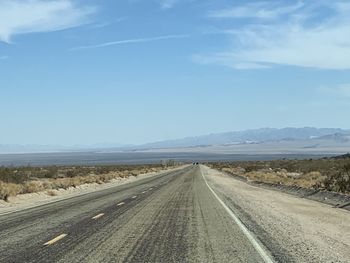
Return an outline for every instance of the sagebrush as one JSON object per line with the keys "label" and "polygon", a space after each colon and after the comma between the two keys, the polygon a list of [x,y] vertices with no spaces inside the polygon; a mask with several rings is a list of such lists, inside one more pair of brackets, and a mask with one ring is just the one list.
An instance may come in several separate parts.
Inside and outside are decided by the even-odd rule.
{"label": "sagebrush", "polygon": [[[169,166],[168,162],[166,165],[162,164],[138,165],[120,165],[98,166],[65,166],[29,167],[0,167],[0,199],[8,201],[9,197],[18,195],[19,194],[40,192],[46,190],[48,195],[53,196],[57,194],[54,190],[63,189],[67,189],[71,187],[76,187],[83,184],[89,184],[94,183],[101,184],[117,178],[123,178],[131,176],[136,176],[143,173],[156,172]],[[174,162],[172,166],[176,165]]]}
{"label": "sagebrush", "polygon": [[308,188],[324,189],[332,191],[350,194],[350,158],[324,158],[322,159],[291,160],[257,161],[220,162],[210,163],[208,165],[221,171],[237,175],[243,176],[249,180],[269,183],[298,186]]}

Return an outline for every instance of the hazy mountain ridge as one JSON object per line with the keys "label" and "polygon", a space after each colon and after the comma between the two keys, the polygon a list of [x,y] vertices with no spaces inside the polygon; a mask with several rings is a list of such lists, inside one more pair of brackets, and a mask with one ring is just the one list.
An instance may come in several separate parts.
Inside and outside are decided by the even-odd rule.
{"label": "hazy mountain ridge", "polygon": [[104,143],[89,145],[62,146],[58,145],[18,145],[0,144],[0,153],[35,153],[58,152],[75,152],[79,151],[86,152],[91,151],[95,152],[104,151],[108,152],[119,151],[126,151],[179,148],[198,147],[213,146],[217,145],[224,146],[246,144],[260,144],[271,142],[294,142],[302,143],[307,148],[314,148],[325,144],[329,145],[350,142],[350,130],[335,128],[315,128],[311,127],[297,128],[288,128],[279,129],[275,128],[266,128],[220,133],[215,133],[207,135],[188,137],[180,139],[155,142],[136,146],[117,144]]}
{"label": "hazy mountain ridge", "polygon": [[307,140],[320,139],[345,140],[347,135],[350,135],[350,130],[346,130],[337,128],[320,128],[307,127],[303,128],[284,128],[280,129],[272,128],[265,128],[231,132],[212,134],[194,137],[187,137],[182,139],[163,141],[143,145],[139,147],[151,149],[154,148],[165,148],[190,147],[208,145],[228,145],[233,144],[256,143],[261,143],[273,141],[283,141],[287,140],[291,141],[296,140]]}

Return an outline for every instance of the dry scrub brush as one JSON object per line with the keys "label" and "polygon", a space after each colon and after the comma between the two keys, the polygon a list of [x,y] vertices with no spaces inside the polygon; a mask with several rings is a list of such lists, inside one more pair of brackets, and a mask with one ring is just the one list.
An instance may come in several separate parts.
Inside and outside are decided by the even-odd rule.
{"label": "dry scrub brush", "polygon": [[118,178],[125,178],[131,176],[136,176],[143,173],[157,172],[164,168],[164,166],[155,164],[153,165],[122,165],[100,166],[93,166],[59,167],[55,166],[47,167],[0,167],[0,199],[7,201],[10,196],[15,196],[19,194],[30,193],[34,193],[47,190],[48,195],[53,195],[53,190],[73,188],[84,184],[90,184],[94,183],[99,184],[105,183]]}
{"label": "dry scrub brush", "polygon": [[4,183],[0,181],[0,199],[2,199],[6,201],[8,201],[8,199],[10,196],[14,196],[22,192],[23,186],[18,184],[8,183]]}
{"label": "dry scrub brush", "polygon": [[326,190],[346,193],[350,193],[350,159],[346,158],[323,158],[325,159],[311,160],[313,159],[303,160],[286,160],[264,161],[252,161],[209,163],[208,165],[216,169],[229,173],[246,177],[249,180],[261,182],[298,186],[307,188],[328,189]]}

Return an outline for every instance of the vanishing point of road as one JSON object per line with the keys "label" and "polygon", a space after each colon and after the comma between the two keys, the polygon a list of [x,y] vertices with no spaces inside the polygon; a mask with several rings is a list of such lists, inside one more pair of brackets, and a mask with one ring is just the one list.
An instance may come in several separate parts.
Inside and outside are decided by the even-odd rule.
{"label": "vanishing point of road", "polygon": [[105,190],[92,193],[1,216],[0,235],[0,262],[272,262],[271,256],[235,216],[210,187],[202,173],[200,166],[189,166],[181,170],[169,172]]}

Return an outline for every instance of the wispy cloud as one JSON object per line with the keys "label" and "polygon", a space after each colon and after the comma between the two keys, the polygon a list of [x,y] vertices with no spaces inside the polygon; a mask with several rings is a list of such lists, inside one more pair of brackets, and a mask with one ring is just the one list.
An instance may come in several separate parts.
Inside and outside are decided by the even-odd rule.
{"label": "wispy cloud", "polygon": [[112,25],[115,23],[119,23],[124,21],[128,19],[128,17],[126,16],[122,17],[120,17],[115,19],[115,20],[109,22],[105,22],[97,23],[91,25],[91,28],[96,28],[96,29],[100,28],[104,28]]}
{"label": "wispy cloud", "polygon": [[109,22],[101,22],[103,23],[99,23],[93,24],[92,23],[91,28],[97,28],[95,29],[104,28],[109,26],[112,24]]}
{"label": "wispy cloud", "polygon": [[0,0],[0,41],[6,42],[10,42],[12,37],[15,35],[38,32],[47,32],[61,30],[78,26],[87,22],[90,15],[96,11],[96,8],[90,6],[84,7],[74,4],[73,0]]}
{"label": "wispy cloud", "polygon": [[5,60],[9,58],[8,56],[0,56],[0,60]]}
{"label": "wispy cloud", "polygon": [[128,17],[126,16],[122,16],[124,17],[120,17],[116,19],[115,18],[115,22],[122,22],[128,19]]}
{"label": "wispy cloud", "polygon": [[[233,42],[231,50],[227,50],[212,54],[204,54],[195,56],[196,61],[203,63],[215,63],[239,69],[264,68],[275,65],[284,65],[336,70],[345,69],[350,69],[350,4],[343,1],[310,1],[296,5],[280,7],[280,1],[273,1],[260,4],[250,4],[239,7],[235,12],[230,14],[234,19],[250,16],[249,9],[255,9],[262,5],[267,12],[258,13],[253,20],[241,21],[244,25],[224,31]],[[275,20],[265,19],[274,18]]]}
{"label": "wispy cloud", "polygon": [[85,49],[102,48],[111,46],[120,45],[133,44],[150,42],[163,40],[176,39],[187,38],[190,36],[188,35],[183,34],[179,35],[167,35],[154,37],[144,38],[137,38],[133,39],[121,40],[103,43],[92,45],[82,46],[71,48],[70,51],[82,50]]}
{"label": "wispy cloud", "polygon": [[286,14],[289,14],[303,7],[305,3],[301,2],[298,2],[292,5],[282,5],[276,2],[273,3],[269,2],[258,1],[260,2],[245,4],[247,5],[233,7],[212,11],[209,12],[209,17],[214,18],[248,18],[271,19],[276,19]]}
{"label": "wispy cloud", "polygon": [[271,67],[267,64],[259,63],[244,61],[242,61],[236,57],[232,54],[223,52],[224,53],[217,53],[209,55],[203,55],[197,54],[192,56],[191,59],[196,63],[204,65],[216,64],[229,67],[236,69],[242,70],[251,69],[265,69]]}
{"label": "wispy cloud", "polygon": [[176,3],[177,4],[180,1],[178,0],[159,0],[161,7],[161,8],[165,9],[169,9],[174,7]]}

